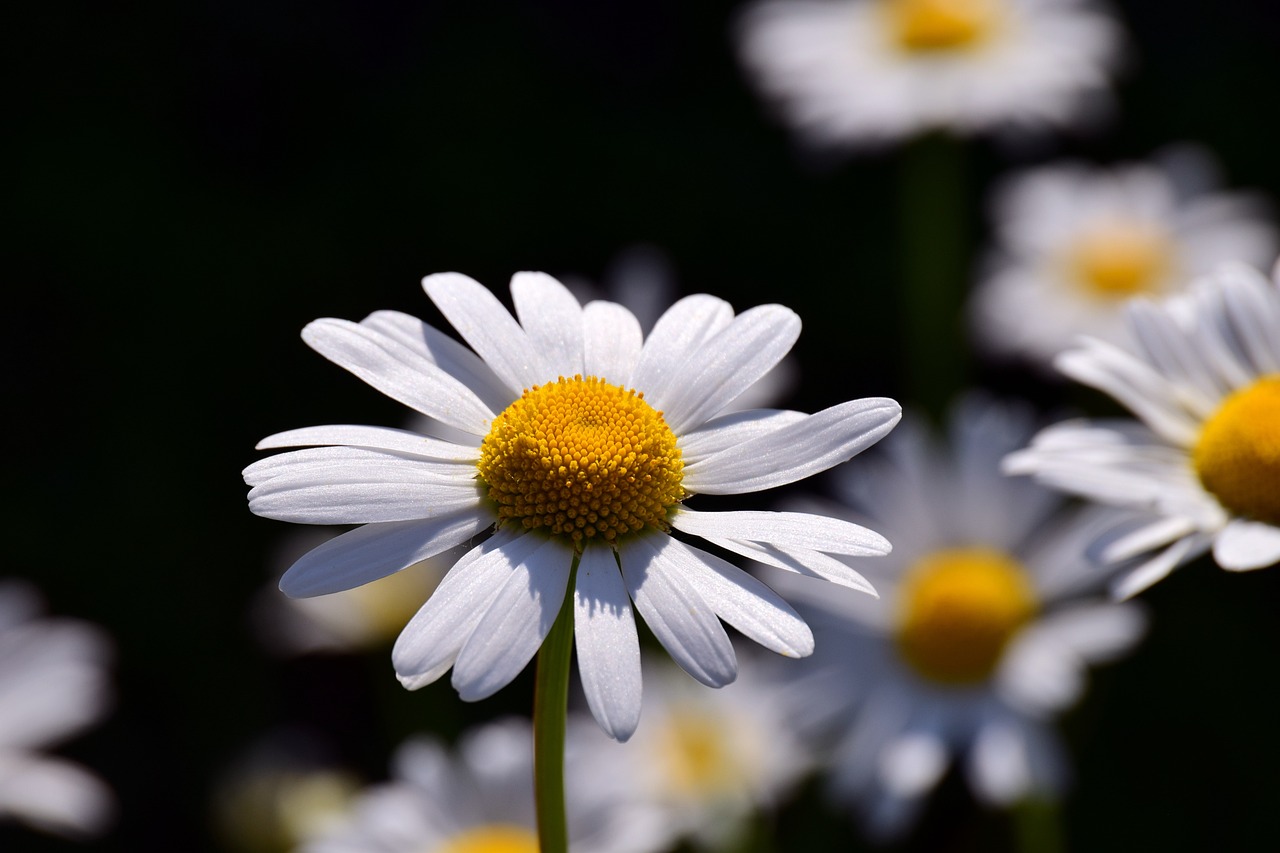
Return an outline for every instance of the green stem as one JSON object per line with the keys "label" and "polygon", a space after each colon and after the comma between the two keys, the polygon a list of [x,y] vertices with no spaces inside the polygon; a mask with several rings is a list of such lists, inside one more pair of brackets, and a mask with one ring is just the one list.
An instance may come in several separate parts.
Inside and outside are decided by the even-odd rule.
{"label": "green stem", "polygon": [[949,401],[966,383],[967,361],[964,334],[963,304],[967,281],[965,173],[964,146],[948,136],[936,134],[914,140],[902,150],[899,206],[901,239],[903,336],[906,350],[908,400],[939,421]]}
{"label": "green stem", "polygon": [[569,677],[573,642],[573,592],[578,560],[575,556],[564,600],[555,622],[538,653],[533,718],[535,794],[540,853],[568,853],[568,839],[564,788],[564,753]]}
{"label": "green stem", "polygon": [[1022,853],[1065,853],[1066,848],[1062,827],[1061,815],[1058,800],[1053,798],[1036,798],[1026,800],[1014,807],[1012,814],[1016,839],[1016,849]]}

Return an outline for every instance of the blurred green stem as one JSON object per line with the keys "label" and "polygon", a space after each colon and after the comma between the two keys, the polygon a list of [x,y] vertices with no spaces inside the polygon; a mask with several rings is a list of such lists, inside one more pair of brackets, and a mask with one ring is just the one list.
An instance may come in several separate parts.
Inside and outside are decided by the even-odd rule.
{"label": "blurred green stem", "polygon": [[950,399],[966,382],[968,357],[963,338],[963,303],[967,276],[965,179],[964,144],[949,136],[937,133],[915,139],[901,149],[899,215],[901,242],[902,296],[900,308],[906,352],[906,400],[939,421]]}
{"label": "blurred green stem", "polygon": [[573,606],[574,584],[578,562],[575,556],[565,595],[555,622],[538,653],[533,718],[535,794],[540,853],[568,853],[568,843],[564,788],[564,753],[568,690],[573,640]]}
{"label": "blurred green stem", "polygon": [[1049,798],[1034,798],[1025,800],[1014,807],[1012,815],[1016,840],[1016,849],[1021,853],[1065,853],[1066,849],[1058,800]]}

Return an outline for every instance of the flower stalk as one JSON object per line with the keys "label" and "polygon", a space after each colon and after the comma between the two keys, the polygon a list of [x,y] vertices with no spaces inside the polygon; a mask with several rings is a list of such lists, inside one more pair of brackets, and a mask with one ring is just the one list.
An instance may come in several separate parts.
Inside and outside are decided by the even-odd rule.
{"label": "flower stalk", "polygon": [[535,795],[539,846],[541,853],[568,853],[568,838],[564,788],[564,755],[568,692],[573,641],[573,610],[574,582],[580,557],[575,556],[565,596],[554,624],[538,652],[533,717]]}

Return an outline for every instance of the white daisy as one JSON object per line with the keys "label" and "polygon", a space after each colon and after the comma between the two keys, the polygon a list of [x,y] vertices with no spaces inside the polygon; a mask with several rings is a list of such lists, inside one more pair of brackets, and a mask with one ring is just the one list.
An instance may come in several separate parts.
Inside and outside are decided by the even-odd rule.
{"label": "white daisy", "polygon": [[971,317],[976,342],[995,354],[1023,356],[1045,367],[1081,333],[1116,343],[1123,338],[1122,305],[1134,295],[1164,295],[1185,289],[1188,282],[1230,259],[1259,265],[1272,261],[1277,250],[1276,233],[1257,198],[1214,191],[1217,185],[1214,166],[1205,153],[1183,148],[1148,163],[1102,169],[1073,164],[1042,167],[1013,177],[993,198],[996,247],[987,261],[988,270],[972,298]]}
{"label": "white daisy", "polygon": [[725,301],[703,294],[682,299],[664,314],[646,339],[630,311],[606,301],[581,306],[562,285],[544,274],[518,273],[510,285],[520,323],[481,284],[452,272],[425,278],[423,288],[476,352],[407,314],[376,312],[359,323],[330,319],[313,321],[302,334],[311,347],[392,397],[471,437],[463,443],[374,426],[321,426],[271,436],[259,447],[325,446],[276,455],[246,468],[251,510],[266,517],[311,524],[364,523],[305,556],[285,573],[280,588],[293,597],[325,594],[376,580],[496,528],[494,535],[461,557],[401,635],[392,653],[399,679],[412,689],[433,681],[453,667],[453,683],[464,700],[484,699],[512,680],[534,655],[557,617],[575,564],[574,606],[578,667],[589,706],[605,731],[622,740],[633,732],[640,711],[640,659],[632,601],[662,645],[688,673],[709,686],[723,686],[736,677],[735,655],[720,618],[775,652],[800,658],[813,650],[810,630],[774,592],[726,561],[668,535],[673,528],[751,557],[765,550],[794,570],[865,589],[861,576],[846,567],[827,569],[827,554],[873,555],[890,550],[884,537],[857,525],[793,513],[693,511],[682,503],[693,494],[742,494],[794,482],[847,459],[885,435],[901,416],[895,401],[879,398],[851,401],[812,415],[768,410],[721,412],[784,356],[798,336],[801,321],[782,305],[760,306],[736,316]]}
{"label": "white daisy", "polygon": [[112,699],[106,671],[111,657],[110,641],[96,628],[76,620],[42,618],[40,596],[28,585],[15,581],[0,582],[0,819],[14,818],[40,830],[77,837],[97,835],[106,830],[114,814],[114,798],[104,782],[76,764],[42,755],[39,751],[74,735],[102,719]]}
{"label": "white daisy", "polygon": [[758,85],[800,132],[820,145],[879,143],[939,128],[966,134],[998,127],[1036,128],[1090,118],[1110,102],[1108,77],[1119,56],[1122,37],[1117,23],[1091,0],[767,0],[748,9],[739,27],[740,52]]}
{"label": "white daisy", "polygon": [[[303,853],[538,853],[534,795],[532,739],[529,722],[511,719],[487,725],[464,734],[453,757],[435,739],[419,738],[405,743],[394,756],[393,781],[370,789],[358,800],[344,825],[316,836],[300,848]],[[574,853],[645,853],[666,849],[670,836],[656,812],[632,796],[616,762],[581,747],[589,721],[570,717],[566,733],[565,777],[569,844]]]}
{"label": "white daisy", "polygon": [[791,719],[781,694],[755,676],[759,664],[744,666],[736,683],[718,691],[701,690],[668,665],[655,663],[660,677],[651,680],[644,695],[646,724],[625,747],[598,736],[596,749],[606,758],[623,762],[634,796],[654,804],[661,811],[663,823],[679,836],[691,837],[710,849],[730,849],[744,830],[747,818],[756,810],[774,807],[811,765],[810,757],[794,733]]}
{"label": "white daisy", "polygon": [[797,724],[829,746],[833,791],[857,804],[873,832],[888,836],[904,829],[953,761],[960,760],[971,790],[981,801],[1002,806],[1032,794],[1052,794],[1063,785],[1065,768],[1049,718],[1081,697],[1086,664],[1110,659],[1131,646],[1141,634],[1144,620],[1136,609],[1089,595],[1104,580],[1083,555],[1085,546],[1110,519],[1105,511],[1061,512],[1061,496],[1028,480],[1001,476],[1000,458],[1026,439],[1032,425],[1025,412],[968,399],[953,416],[950,448],[936,448],[908,422],[891,438],[880,458],[843,468],[842,495],[848,505],[832,511],[867,513],[894,533],[894,554],[864,568],[883,596],[877,607],[868,607],[843,590],[795,589],[819,641],[816,655],[793,668],[778,668],[794,704]]}
{"label": "white daisy", "polygon": [[1219,566],[1236,571],[1266,567],[1280,561],[1280,288],[1253,268],[1227,264],[1186,293],[1160,301],[1135,299],[1126,310],[1130,339],[1128,349],[1090,338],[1057,358],[1056,366],[1070,377],[1112,395],[1140,420],[1069,421],[1043,430],[1028,449],[1012,455],[1005,466],[1012,473],[1031,474],[1044,483],[1107,505],[1142,508],[1159,514],[1156,522],[1134,523],[1096,542],[1095,549],[1106,563],[1145,557],[1113,590],[1120,597],[1132,595],[1167,575],[1172,569],[1211,548]]}

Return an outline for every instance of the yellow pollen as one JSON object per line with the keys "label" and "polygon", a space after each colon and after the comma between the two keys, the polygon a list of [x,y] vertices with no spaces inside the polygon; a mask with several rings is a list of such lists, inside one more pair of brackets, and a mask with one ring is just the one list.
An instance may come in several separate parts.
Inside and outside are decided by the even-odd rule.
{"label": "yellow pollen", "polygon": [[668,771],[668,780],[673,793],[687,795],[705,794],[736,788],[742,784],[740,769],[733,759],[724,730],[724,723],[711,715],[693,708],[685,708],[671,711],[660,732],[658,748],[662,764]]}
{"label": "yellow pollen", "polygon": [[491,824],[468,829],[446,840],[444,844],[427,853],[538,853],[539,849],[537,837],[532,830],[521,826],[501,824]]}
{"label": "yellow pollen", "polygon": [[1006,554],[986,547],[946,549],[927,555],[911,567],[904,582],[897,639],[904,657],[918,673],[933,681],[954,685],[978,682],[991,675],[1009,639],[1034,615],[1037,604],[1023,567]]}
{"label": "yellow pollen", "polygon": [[1192,453],[1193,465],[1201,483],[1225,509],[1238,516],[1280,526],[1280,374],[1272,374],[1228,396],[1204,424]]}
{"label": "yellow pollen", "polygon": [[478,472],[498,510],[501,524],[509,521],[569,538],[580,548],[583,540],[598,537],[610,542],[648,526],[665,530],[668,511],[686,496],[681,484],[683,464],[676,438],[659,413],[645,402],[642,394],[590,377],[577,376],[530,388],[495,419],[482,444]]}
{"label": "yellow pollen", "polygon": [[1133,223],[1116,223],[1107,227],[1099,227],[1084,234],[1072,248],[1070,261],[1075,277],[1085,289],[1094,295],[1110,299],[1122,299],[1155,290],[1161,280],[1168,274],[1173,262],[1173,251],[1168,237],[1157,228]]}
{"label": "yellow pollen", "polygon": [[899,45],[908,51],[925,52],[954,50],[969,47],[987,38],[995,26],[998,12],[996,0],[887,0],[893,29]]}

